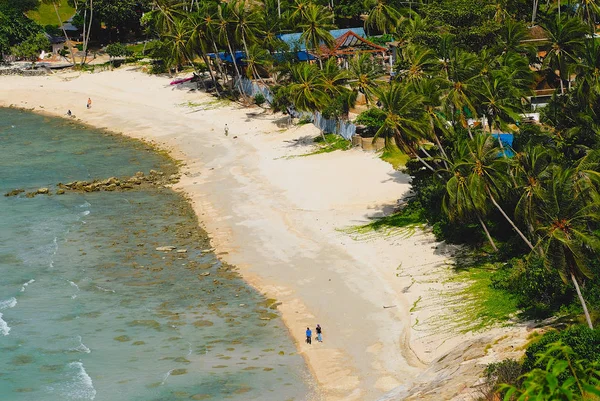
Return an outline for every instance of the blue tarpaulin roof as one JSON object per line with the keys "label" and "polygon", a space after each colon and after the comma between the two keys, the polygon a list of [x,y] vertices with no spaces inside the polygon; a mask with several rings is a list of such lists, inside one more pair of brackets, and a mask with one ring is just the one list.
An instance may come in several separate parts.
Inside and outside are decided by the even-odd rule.
{"label": "blue tarpaulin roof", "polygon": [[514,152],[512,149],[513,142],[514,138],[514,134],[504,133],[500,133],[498,134],[492,134],[492,136],[502,142],[502,144],[504,147],[504,152],[506,156],[510,158],[510,157],[514,156]]}
{"label": "blue tarpaulin roof", "polygon": [[[300,40],[302,33],[292,33],[290,34],[283,34],[278,36],[278,38],[285,42],[291,49],[306,50],[306,47],[304,42]],[[349,31],[352,31],[356,34],[362,37],[365,37],[365,33],[363,27],[354,28],[338,29],[329,31],[335,40],[336,39],[344,34]]]}
{"label": "blue tarpaulin roof", "polygon": [[[299,61],[315,60],[315,57],[307,52],[305,44],[300,41],[301,33],[294,33],[290,34],[283,34],[277,37],[288,45],[291,51],[296,51],[296,56]],[[351,31],[364,38],[365,34],[363,27],[339,29],[329,31],[335,40],[346,33],[346,32]],[[218,57],[222,60],[230,63],[234,62],[229,52],[219,52]],[[242,60],[246,57],[244,51],[235,51],[237,64],[244,64]],[[209,53],[208,55],[211,59],[216,57],[214,53]]]}

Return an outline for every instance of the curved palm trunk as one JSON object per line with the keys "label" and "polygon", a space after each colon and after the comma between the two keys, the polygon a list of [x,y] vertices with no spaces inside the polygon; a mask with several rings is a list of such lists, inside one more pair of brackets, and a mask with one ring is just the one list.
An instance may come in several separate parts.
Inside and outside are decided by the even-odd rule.
{"label": "curved palm trunk", "polygon": [[241,77],[239,69],[237,64],[236,57],[236,56],[232,49],[230,41],[228,35],[226,35],[226,40],[229,51],[232,56],[232,59],[238,80],[239,80],[239,85],[240,91],[244,96],[245,94],[243,89],[243,85],[241,83]]}
{"label": "curved palm trunk", "polygon": [[496,245],[488,230],[487,226],[481,218],[478,212],[477,215],[478,220],[484,231],[490,244],[496,253],[497,252],[498,252],[497,246]]}
{"label": "curved palm trunk", "polygon": [[214,74],[213,73],[212,68],[210,64],[210,62],[206,54],[202,53],[201,56],[203,60],[207,66],[211,79],[213,82],[218,97],[220,97],[220,93],[218,89],[218,83],[216,78]]}
{"label": "curved palm trunk", "polygon": [[486,191],[490,199],[494,205],[501,213],[504,217],[523,240],[528,246],[531,250],[534,250],[534,246],[531,243],[510,218],[496,201],[488,187],[487,189],[486,187]]}
{"label": "curved palm trunk", "polygon": [[218,49],[214,40],[212,42],[215,53],[215,61],[218,69],[220,73],[224,83],[226,82],[226,75],[223,70],[220,58],[219,59],[219,54]]}
{"label": "curved palm trunk", "polygon": [[[64,28],[64,24],[63,24],[58,11],[58,8],[55,1],[52,2],[52,3],[59,23],[63,32],[66,41],[65,44],[67,47],[70,40],[66,31]],[[71,55],[73,67],[76,63],[75,59],[75,55],[72,46],[69,49]]]}
{"label": "curved palm trunk", "polygon": [[577,280],[573,273],[572,272],[570,273],[571,279],[576,289],[577,294],[580,301],[582,305],[587,323],[590,329],[593,329],[593,327],[589,313],[584,299],[581,293],[579,285]]}

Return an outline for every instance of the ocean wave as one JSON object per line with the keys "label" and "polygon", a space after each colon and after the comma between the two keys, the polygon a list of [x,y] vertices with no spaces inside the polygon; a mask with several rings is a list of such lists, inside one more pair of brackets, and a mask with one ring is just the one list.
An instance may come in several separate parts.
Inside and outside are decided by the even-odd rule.
{"label": "ocean wave", "polygon": [[115,292],[115,291],[111,289],[109,289],[96,285],[95,287],[100,290],[106,292],[116,293]]}
{"label": "ocean wave", "polygon": [[69,368],[75,371],[75,375],[73,376],[72,380],[67,386],[67,394],[65,394],[68,399],[75,400],[94,400],[97,393],[96,389],[94,388],[92,379],[87,373],[82,362],[72,362],[68,364]]}
{"label": "ocean wave", "polygon": [[8,299],[3,301],[0,301],[0,310],[11,308],[12,308],[17,305],[17,301],[15,297],[12,297]]}
{"label": "ocean wave", "polygon": [[164,385],[171,374],[174,370],[175,369],[172,369],[168,371],[165,375],[161,383],[161,385]]}
{"label": "ocean wave", "polygon": [[8,325],[2,318],[3,314],[1,312],[0,314],[0,333],[5,336],[9,335],[9,333],[11,329]]}
{"label": "ocean wave", "polygon": [[80,216],[86,216],[90,214],[91,212],[88,210],[85,211],[80,213]]}
{"label": "ocean wave", "polygon": [[26,287],[30,284],[36,281],[34,280],[36,279],[32,279],[22,285],[20,292],[25,292]]}
{"label": "ocean wave", "polygon": [[81,208],[85,208],[90,206],[92,205],[88,202],[86,201],[82,204],[78,206]]}
{"label": "ocean wave", "polygon": [[69,282],[71,286],[75,287],[77,291],[76,292],[76,293],[71,296],[71,299],[75,299],[77,296],[77,294],[80,290],[79,286],[75,283],[72,281],[67,281]]}

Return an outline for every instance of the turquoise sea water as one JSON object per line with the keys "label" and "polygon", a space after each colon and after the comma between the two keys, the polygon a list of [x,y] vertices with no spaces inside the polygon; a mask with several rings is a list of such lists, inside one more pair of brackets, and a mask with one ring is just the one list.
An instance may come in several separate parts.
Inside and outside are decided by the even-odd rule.
{"label": "turquoise sea water", "polygon": [[[280,319],[263,299],[212,253],[205,233],[198,229],[190,207],[179,194],[165,188],[122,192],[71,193],[30,198],[0,196],[0,401],[124,400],[138,401],[199,399],[214,400],[306,400],[312,397],[309,375]],[[130,176],[136,172],[172,168],[170,161],[142,144],[81,127],[73,123],[10,109],[0,109],[0,194],[19,188],[29,191],[63,182]],[[156,247],[169,245],[188,250],[184,253],[156,251]]]}

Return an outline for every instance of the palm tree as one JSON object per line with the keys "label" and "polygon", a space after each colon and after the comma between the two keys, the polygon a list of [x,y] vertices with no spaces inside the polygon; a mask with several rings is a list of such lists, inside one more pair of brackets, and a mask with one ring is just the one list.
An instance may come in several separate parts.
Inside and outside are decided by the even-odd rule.
{"label": "palm tree", "polygon": [[[247,57],[249,53],[248,42],[253,43],[261,32],[260,29],[261,21],[259,12],[256,8],[244,0],[237,0],[230,3],[231,13],[231,19],[230,21],[233,25],[233,35],[236,40],[242,42],[245,53]],[[257,70],[254,70],[254,75],[259,76]],[[249,66],[249,68],[253,68],[255,66]]]}
{"label": "palm tree", "polygon": [[303,30],[300,40],[305,43],[307,53],[311,49],[316,53],[322,66],[321,57],[321,43],[330,48],[333,45],[334,39],[329,30],[336,28],[331,22],[331,11],[326,8],[311,3],[307,6],[305,11],[301,17],[301,21],[297,26]]}
{"label": "palm tree", "polygon": [[168,47],[168,63],[176,67],[176,70],[186,61],[193,65],[189,56],[189,46],[193,31],[189,24],[189,21],[185,20],[176,20],[170,32],[163,34],[163,37]]}
{"label": "palm tree", "polygon": [[[468,156],[468,151],[465,146],[464,140],[462,144],[458,144],[457,149],[457,163],[452,165],[452,169],[448,170],[452,175],[446,184],[446,192],[443,199],[442,209],[451,221],[459,220],[460,221],[466,221],[475,216],[483,229],[490,244],[496,253],[498,249],[485,223],[482,218],[482,214],[487,214],[487,203],[483,202],[476,203],[475,199],[479,199],[478,194],[473,194],[467,178],[469,171],[464,171],[463,165],[461,161],[463,157]],[[459,151],[462,147],[463,152]]]}
{"label": "palm tree", "polygon": [[260,45],[255,43],[250,46],[247,52],[243,61],[247,64],[246,70],[246,74],[247,78],[251,80],[257,77],[264,85],[264,82],[258,72],[258,66],[264,69],[269,65],[271,56],[267,50]]}
{"label": "palm tree", "polygon": [[[292,66],[290,71],[292,79],[288,89],[292,102],[297,110],[309,112],[313,113],[313,116],[316,122],[317,112],[325,106],[328,100],[327,95],[323,88],[320,71],[315,65],[306,63],[300,63]],[[321,132],[324,142],[325,138],[323,132]]]}
{"label": "palm tree", "polygon": [[496,141],[491,135],[483,134],[475,135],[475,138],[468,142],[469,154],[470,156],[460,163],[458,163],[458,167],[468,169],[469,173],[467,177],[468,184],[475,204],[479,205],[491,200],[493,204],[527,245],[533,250],[534,246],[529,240],[521,231],[499,204],[498,200],[508,187],[507,182],[508,158],[498,157],[501,151],[496,145]]}
{"label": "palm tree", "polygon": [[477,90],[478,101],[481,111],[486,117],[488,121],[490,132],[493,133],[494,129],[498,130],[509,122],[515,122],[520,119],[520,115],[524,110],[521,100],[522,96],[515,96],[514,87],[510,85],[510,81],[500,73],[494,71],[489,79],[483,79],[482,85]]}
{"label": "palm tree", "polygon": [[220,95],[217,80],[214,73],[208,56],[210,44],[212,40],[209,35],[209,32],[206,28],[205,22],[201,14],[196,13],[189,16],[189,21],[191,32],[189,40],[189,47],[195,51],[200,55],[207,67],[218,97]]}
{"label": "palm tree", "polygon": [[476,93],[473,89],[478,86],[480,79],[476,66],[477,57],[473,54],[455,49],[454,50],[447,66],[447,76],[448,84],[442,97],[444,107],[452,117],[452,122],[459,122],[463,127],[467,129],[471,138],[473,138],[467,119],[467,113],[470,113],[473,118],[477,118],[476,108],[473,103],[476,97]]}
{"label": "palm tree", "polygon": [[561,95],[564,94],[564,81],[569,80],[569,68],[571,63],[577,63],[577,55],[581,50],[587,28],[578,18],[568,17],[563,15],[562,17],[557,16],[548,20],[544,25],[544,27],[548,35],[549,42],[545,49],[547,52],[542,65],[552,71],[557,71],[557,75],[560,81]]}
{"label": "palm tree", "polygon": [[377,79],[383,75],[383,69],[380,63],[375,61],[370,54],[365,53],[354,54],[354,57],[350,59],[348,72],[349,76],[349,83],[352,88],[365,96],[367,106],[371,100],[374,88],[378,86]]}
{"label": "palm tree", "polygon": [[[70,39],[64,27],[64,24],[60,16],[58,9],[58,0],[43,0],[41,1],[45,4],[52,4],[56,14],[58,20],[58,24],[62,31],[65,38],[65,45],[69,44]],[[75,59],[75,55],[72,47],[71,46],[70,51],[70,52],[72,60],[72,64],[75,65],[76,63]]]}
{"label": "palm tree", "polygon": [[516,53],[530,55],[535,52],[535,46],[534,46],[525,41],[530,38],[529,32],[526,26],[523,22],[508,18],[503,25],[497,40],[497,45],[500,50],[505,53],[511,51]]}
{"label": "palm tree", "polygon": [[393,138],[398,148],[407,154],[416,158],[427,168],[432,171],[437,173],[436,169],[431,166],[428,162],[421,158],[417,150],[424,150],[421,144],[426,135],[427,129],[427,124],[425,116],[422,97],[417,94],[408,86],[396,82],[375,89],[375,93],[385,114],[385,119],[383,124],[375,134],[374,141],[382,135],[387,144]]}
{"label": "palm tree", "polygon": [[534,228],[533,224],[538,221],[537,211],[536,207],[541,202],[542,198],[543,187],[547,182],[550,177],[550,169],[552,165],[552,158],[550,152],[545,148],[541,146],[528,146],[523,152],[519,152],[515,154],[511,161],[511,166],[513,174],[517,183],[517,191],[520,195],[515,208],[515,219],[525,222],[527,222],[530,233],[533,234]]}
{"label": "palm tree", "polygon": [[435,142],[443,157],[444,166],[448,169],[448,156],[440,140],[440,136],[444,136],[448,134],[449,129],[447,120],[440,111],[440,100],[444,84],[444,80],[440,78],[429,78],[411,83],[412,90],[422,97],[425,114],[428,124],[427,137]]}
{"label": "palm tree", "polygon": [[574,286],[583,309],[588,326],[593,328],[590,316],[578,282],[585,277],[591,278],[592,274],[586,265],[586,255],[589,251],[600,248],[600,241],[588,230],[588,223],[600,223],[600,216],[598,212],[598,200],[590,202],[588,197],[591,193],[576,190],[577,177],[574,170],[555,168],[543,195],[543,201],[539,206],[539,220],[537,230],[541,238],[536,247],[541,248],[545,266],[558,272],[565,283],[570,279]]}
{"label": "palm tree", "polygon": [[387,0],[366,0],[365,5],[370,11],[365,23],[365,28],[373,27],[384,34],[397,32],[396,30],[402,18],[402,17],[395,7],[390,4]]}
{"label": "palm tree", "polygon": [[403,63],[404,65],[402,70],[398,71],[400,77],[406,82],[410,83],[429,78],[439,71],[439,60],[431,49],[412,44],[405,47],[402,52]]}
{"label": "palm tree", "polygon": [[[217,7],[216,15],[218,22],[216,29],[217,36],[220,42],[226,45],[232,58],[232,61],[236,75],[239,81],[241,77],[240,70],[237,63],[236,57],[236,53],[232,47],[230,36],[231,13],[232,13],[231,7],[229,3],[220,3]],[[240,85],[240,89],[244,87]]]}
{"label": "palm tree", "polygon": [[595,33],[595,26],[599,15],[600,17],[600,5],[597,0],[580,0],[580,7],[577,8],[577,13],[583,21],[589,25],[591,35]]}

